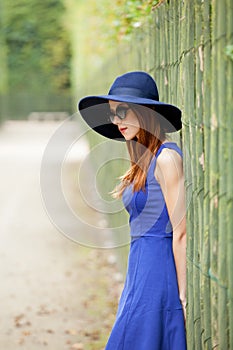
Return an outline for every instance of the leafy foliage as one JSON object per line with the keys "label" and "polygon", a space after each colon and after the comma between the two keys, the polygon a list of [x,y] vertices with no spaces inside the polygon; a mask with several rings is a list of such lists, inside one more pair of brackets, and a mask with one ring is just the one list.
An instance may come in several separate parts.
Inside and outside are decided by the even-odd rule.
{"label": "leafy foliage", "polygon": [[[154,7],[159,1],[145,0],[146,1],[138,0],[117,0],[110,3],[108,0],[87,0],[63,0],[66,7],[66,24],[69,31],[72,43],[72,81],[76,96],[80,93],[82,95],[90,92],[89,88],[96,91],[103,89],[103,80],[109,87],[109,82],[105,79],[98,79],[93,82],[93,76],[98,72],[107,75],[106,70],[106,62],[111,62],[116,56],[116,49],[121,50],[119,43],[129,40],[133,31],[137,30],[145,22],[147,22]],[[115,75],[112,71],[110,75]],[[95,89],[92,88],[95,83]],[[91,81],[91,85],[87,82]]]}
{"label": "leafy foliage", "polygon": [[8,76],[10,90],[29,90],[40,91],[44,89],[54,92],[64,91],[70,88],[70,46],[67,34],[62,23],[63,18],[64,8],[62,0],[4,0],[5,17],[3,31],[8,52],[7,60],[9,73]]}
{"label": "leafy foliage", "polygon": [[[141,27],[145,19],[152,11],[154,6],[158,4],[159,0],[149,0],[145,1],[141,0],[117,0],[116,2],[112,3],[111,8],[108,5],[103,8],[103,4],[101,9],[104,15],[108,20],[109,27],[108,36],[114,41],[129,40],[131,32],[137,28]],[[101,1],[100,4],[101,7]]]}

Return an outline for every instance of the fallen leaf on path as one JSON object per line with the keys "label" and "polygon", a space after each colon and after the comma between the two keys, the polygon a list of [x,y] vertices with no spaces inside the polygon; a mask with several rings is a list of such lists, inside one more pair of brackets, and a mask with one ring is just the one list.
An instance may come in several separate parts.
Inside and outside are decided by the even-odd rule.
{"label": "fallen leaf on path", "polygon": [[24,338],[20,338],[18,341],[19,346],[20,345],[23,345],[25,341],[25,339]]}
{"label": "fallen leaf on path", "polygon": [[100,332],[99,330],[95,330],[91,332],[87,331],[85,331],[85,336],[91,338],[91,340],[99,340],[100,336]]}
{"label": "fallen leaf on path", "polygon": [[53,334],[55,332],[51,329],[47,329],[47,333]]}
{"label": "fallen leaf on path", "polygon": [[91,339],[94,340],[99,340],[100,336],[100,332],[101,331],[97,330],[91,333]]}
{"label": "fallen leaf on path", "polygon": [[16,316],[15,317],[15,322],[17,322],[21,320],[21,319],[25,317],[25,315],[24,314],[20,314]]}
{"label": "fallen leaf on path", "polygon": [[29,331],[24,331],[23,330],[22,335],[27,336],[31,335],[31,332]]}
{"label": "fallen leaf on path", "polygon": [[65,333],[68,334],[73,335],[77,335],[77,330],[73,329],[68,329],[70,330],[66,330]]}
{"label": "fallen leaf on path", "polygon": [[15,316],[14,320],[15,326],[19,328],[20,327],[27,326],[31,326],[31,322],[27,321],[23,318],[25,318],[25,315],[24,314],[20,314],[16,316]]}
{"label": "fallen leaf on path", "polygon": [[84,349],[84,345],[81,343],[76,343],[72,345],[71,348],[72,349],[79,350],[83,350]]}
{"label": "fallen leaf on path", "polygon": [[52,309],[51,310],[45,305],[40,305],[40,307],[38,311],[37,310],[37,314],[41,316],[46,315],[52,314],[53,313],[57,311]]}

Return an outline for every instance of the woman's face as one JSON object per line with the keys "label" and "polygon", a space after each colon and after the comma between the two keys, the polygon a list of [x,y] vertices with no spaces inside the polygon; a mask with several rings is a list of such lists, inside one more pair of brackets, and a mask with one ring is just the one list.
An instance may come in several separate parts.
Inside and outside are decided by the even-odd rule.
{"label": "woman's face", "polygon": [[125,119],[121,119],[115,114],[117,109],[118,106],[123,107],[129,107],[127,103],[122,102],[112,101],[110,99],[109,103],[111,112],[115,115],[113,121],[111,122],[117,126],[119,130],[126,140],[131,140],[135,138],[133,137],[138,137],[138,135],[140,128],[139,122],[137,117],[133,110],[129,108],[127,111]]}

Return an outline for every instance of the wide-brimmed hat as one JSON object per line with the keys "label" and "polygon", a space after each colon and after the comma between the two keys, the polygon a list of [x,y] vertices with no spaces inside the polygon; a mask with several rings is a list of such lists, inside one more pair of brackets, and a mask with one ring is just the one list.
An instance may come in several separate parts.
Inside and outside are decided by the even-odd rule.
{"label": "wide-brimmed hat", "polygon": [[117,126],[111,123],[108,119],[109,104],[108,103],[109,100],[142,105],[153,107],[154,110],[166,119],[166,125],[165,132],[174,132],[182,128],[181,117],[181,113],[180,109],[173,105],[158,101],[160,100],[155,80],[150,75],[142,71],[136,71],[134,72],[129,72],[116,78],[109,91],[108,95],[91,96],[87,96],[81,99],[78,104],[78,108],[83,118],[90,127],[97,132],[102,135],[109,138],[123,141],[124,139]]}

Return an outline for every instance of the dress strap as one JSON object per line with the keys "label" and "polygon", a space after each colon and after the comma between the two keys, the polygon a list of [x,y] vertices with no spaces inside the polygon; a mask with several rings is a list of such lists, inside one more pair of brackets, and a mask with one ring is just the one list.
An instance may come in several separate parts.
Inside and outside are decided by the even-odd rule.
{"label": "dress strap", "polygon": [[169,148],[173,149],[179,153],[182,158],[183,156],[183,155],[182,151],[178,145],[174,142],[166,142],[162,144],[161,144],[155,156],[157,158],[158,156],[164,148]]}

